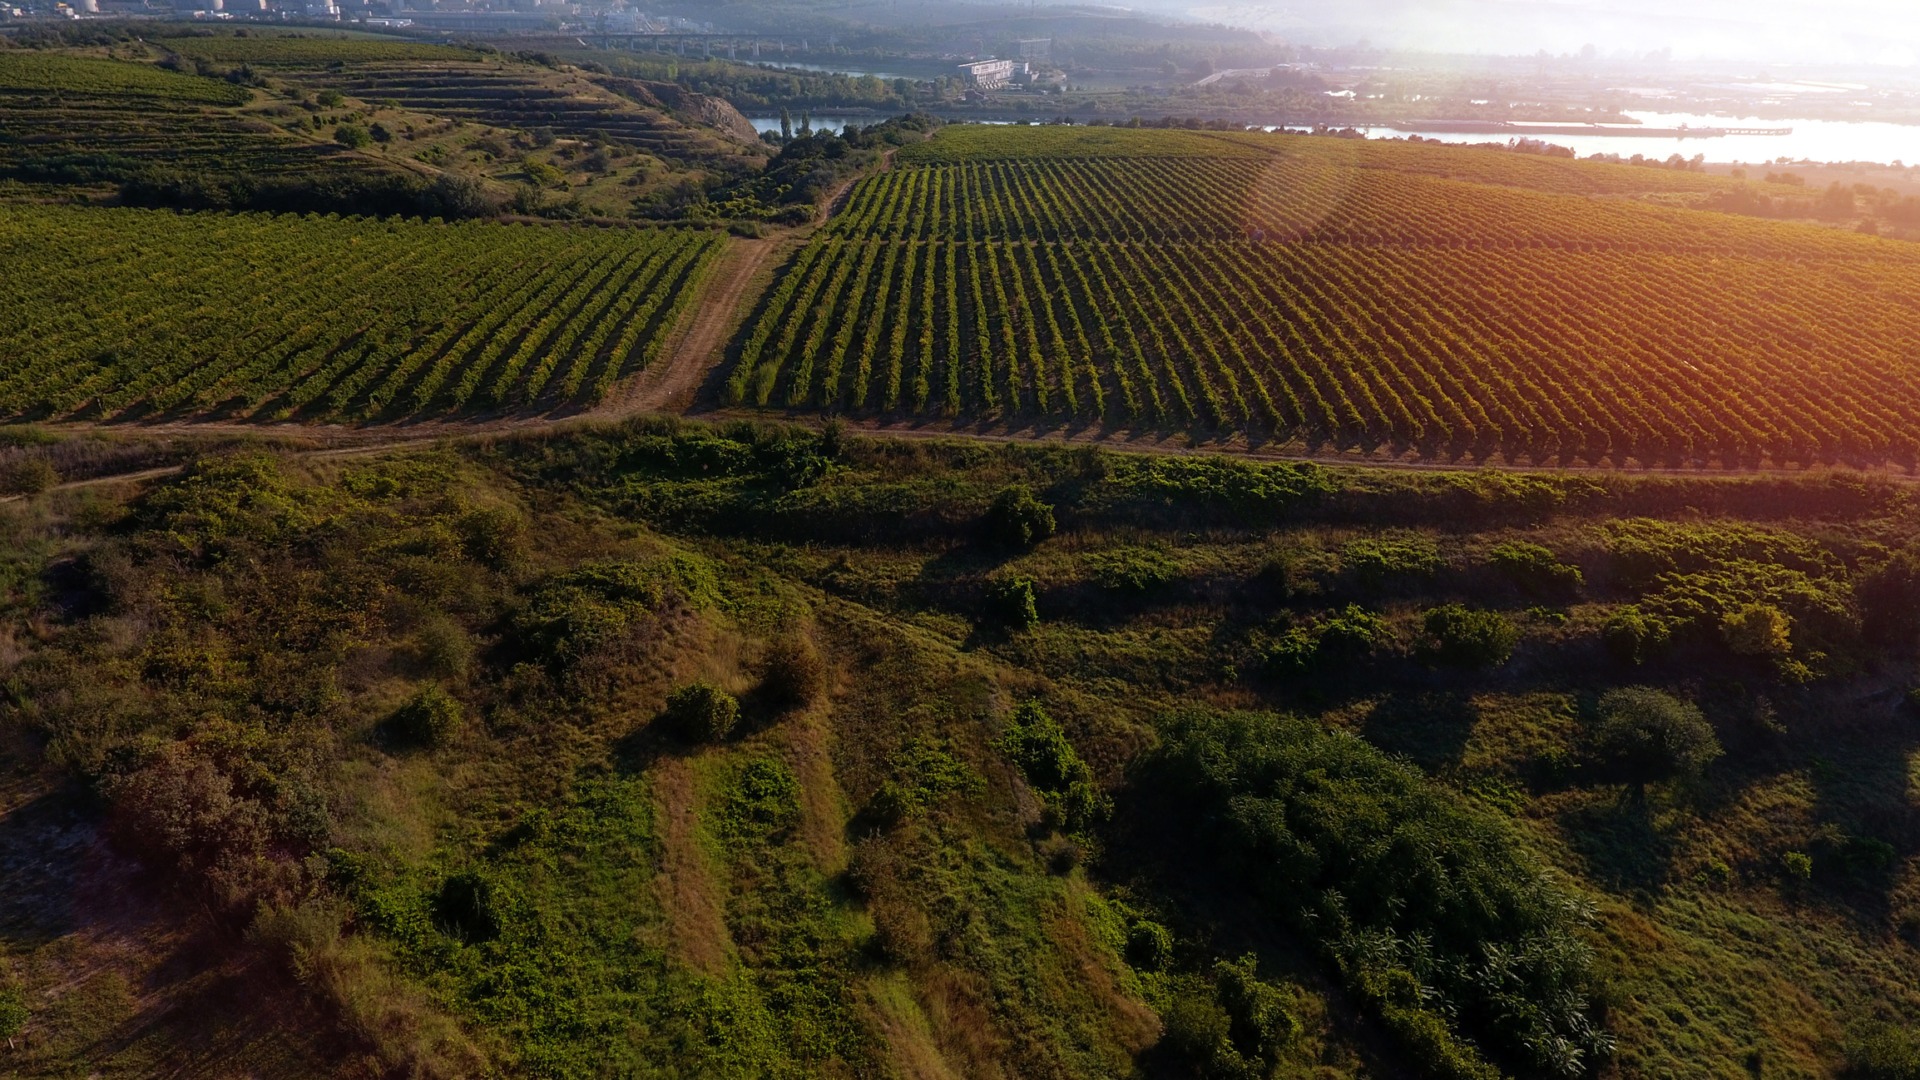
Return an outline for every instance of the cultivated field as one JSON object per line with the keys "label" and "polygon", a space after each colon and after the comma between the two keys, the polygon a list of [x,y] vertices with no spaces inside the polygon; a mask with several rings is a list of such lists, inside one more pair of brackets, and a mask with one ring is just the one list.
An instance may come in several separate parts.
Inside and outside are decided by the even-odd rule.
{"label": "cultivated field", "polygon": [[0,205],[0,265],[33,266],[34,273],[0,277],[0,413],[17,416],[228,415],[375,418],[480,408],[563,408],[595,402],[615,381],[645,366],[721,245],[717,233],[670,230],[579,229],[282,215],[183,215],[161,211]]}
{"label": "cultivated field", "polygon": [[1282,136],[1172,131],[956,128],[899,155],[895,169],[860,183],[843,214],[800,253],[740,342],[726,391],[732,402],[896,414],[1102,422],[1131,428],[1206,427],[1437,455],[1498,450],[1523,459],[1662,462],[1910,458],[1920,403],[1920,251],[1905,243],[1670,206],[1727,184],[1725,179],[1664,169],[1598,165],[1483,151]]}

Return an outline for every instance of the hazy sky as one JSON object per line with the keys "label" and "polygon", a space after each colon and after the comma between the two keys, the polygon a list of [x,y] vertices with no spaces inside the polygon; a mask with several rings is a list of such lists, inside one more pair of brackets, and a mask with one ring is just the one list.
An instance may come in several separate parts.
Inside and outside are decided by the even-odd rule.
{"label": "hazy sky", "polygon": [[1639,54],[1670,47],[1677,58],[1741,58],[1777,62],[1920,64],[1920,0],[1528,0],[1146,0],[1155,7],[1183,7],[1192,15],[1286,32],[1291,37],[1318,44],[1347,44],[1364,37],[1379,45],[1453,51],[1513,53],[1572,52],[1589,43],[1606,53],[1622,50]]}

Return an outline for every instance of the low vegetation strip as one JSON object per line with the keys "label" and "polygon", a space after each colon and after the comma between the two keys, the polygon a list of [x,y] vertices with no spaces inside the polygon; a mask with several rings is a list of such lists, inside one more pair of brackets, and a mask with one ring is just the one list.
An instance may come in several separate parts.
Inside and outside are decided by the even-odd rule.
{"label": "low vegetation strip", "polygon": [[616,380],[645,366],[723,240],[715,233],[669,230],[559,230],[524,226],[257,215],[187,215],[139,210],[9,206],[0,217],[0,414],[44,416],[223,415],[375,419],[479,409],[561,409],[597,401]]}
{"label": "low vegetation strip", "polygon": [[146,64],[22,51],[0,52],[0,92],[68,93],[86,95],[133,96],[214,105],[243,105],[251,96],[245,88],[210,78],[180,73]]}
{"label": "low vegetation strip", "polygon": [[317,67],[341,63],[393,62],[439,60],[474,60],[480,55],[471,50],[425,42],[380,37],[319,34],[250,34],[246,36],[201,33],[190,36],[161,38],[159,44],[184,55],[219,63],[265,64],[272,66]]}
{"label": "low vegetation strip", "polygon": [[[1524,190],[1490,167],[1476,182],[1453,177],[1462,152],[1398,145],[1389,156],[1342,149],[1342,140],[1117,129],[1008,131],[953,128],[899,156],[919,163],[864,180],[837,221],[799,254],[744,337],[726,392],[735,403],[920,415],[1077,418],[1152,427],[1251,428],[1305,441],[1443,455],[1494,450],[1538,461],[1733,463],[1909,460],[1920,391],[1913,366],[1920,330],[1910,298],[1920,286],[1920,253],[1903,244],[1831,231],[1574,194],[1554,169],[1537,176],[1554,190]],[[1598,187],[1624,172],[1658,173],[1596,165]],[[1218,158],[1196,156],[1207,141],[1229,149]]]}

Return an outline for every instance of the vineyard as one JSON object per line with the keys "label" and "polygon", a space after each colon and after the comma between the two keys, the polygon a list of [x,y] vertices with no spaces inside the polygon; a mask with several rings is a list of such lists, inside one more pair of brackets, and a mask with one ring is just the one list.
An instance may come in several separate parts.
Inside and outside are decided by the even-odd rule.
{"label": "vineyard", "polygon": [[1007,420],[1027,416],[1155,428],[1245,429],[1281,438],[1436,454],[1497,451],[1534,460],[1734,461],[1909,458],[1920,405],[1920,252],[1904,243],[1613,198],[1592,198],[1569,190],[1617,190],[1641,173],[1649,185],[1714,179],[1665,170],[1572,163],[1542,174],[1553,190],[1534,190],[1499,172],[1526,155],[1298,137],[1120,130],[953,128],[858,186],[841,216],[798,254],[742,337],[726,393],[737,404]]}
{"label": "vineyard", "polygon": [[82,95],[131,96],[171,102],[231,106],[245,103],[251,96],[244,88],[201,76],[183,74],[146,64],[22,51],[0,51],[0,94],[33,93],[73,93]]}
{"label": "vineyard", "polygon": [[15,416],[209,415],[358,419],[481,410],[563,410],[589,404],[654,357],[672,320],[696,289],[723,241],[714,233],[430,223],[264,215],[191,215],[135,210],[0,205],[0,414]]}

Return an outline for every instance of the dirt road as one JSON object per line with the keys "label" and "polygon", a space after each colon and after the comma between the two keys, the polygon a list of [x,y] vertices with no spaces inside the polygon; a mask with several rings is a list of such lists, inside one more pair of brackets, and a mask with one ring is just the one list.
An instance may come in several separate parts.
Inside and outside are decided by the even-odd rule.
{"label": "dirt road", "polygon": [[611,419],[651,411],[683,411],[691,405],[704,378],[723,361],[727,343],[745,315],[747,293],[777,249],[787,246],[778,239],[734,239],[709,273],[697,299],[682,315],[658,361],[621,386],[615,387],[609,398],[587,414],[591,418]]}

